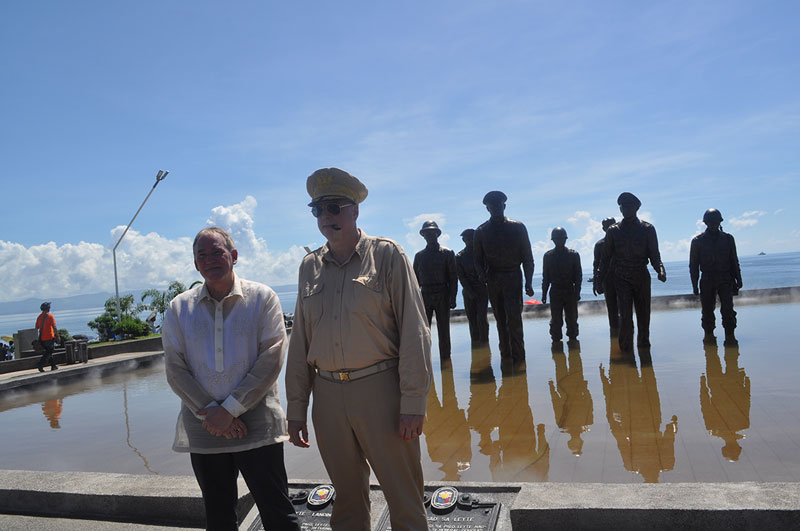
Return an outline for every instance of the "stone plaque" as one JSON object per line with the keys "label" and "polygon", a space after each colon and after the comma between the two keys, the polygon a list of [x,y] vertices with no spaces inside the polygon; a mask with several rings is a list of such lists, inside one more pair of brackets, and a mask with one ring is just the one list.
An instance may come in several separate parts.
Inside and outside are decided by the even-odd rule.
{"label": "stone plaque", "polygon": [[[314,488],[316,489],[301,490],[289,489],[289,497],[292,499],[295,509],[300,521],[300,528],[304,531],[331,531],[330,520],[332,509],[332,505],[336,502],[330,500],[320,503],[327,493],[318,491],[325,491],[328,485],[321,485]],[[266,531],[261,521],[260,516],[256,516],[248,528],[248,531]],[[257,507],[254,506],[252,510],[257,512]]]}
{"label": "stone plaque", "polygon": [[[458,502],[449,508],[444,510],[433,508],[428,493],[425,497],[428,522],[430,531],[495,531],[500,509],[500,503],[494,502],[481,502],[468,493],[461,491],[458,495]],[[383,512],[375,531],[388,531],[392,529],[390,524],[388,506]]]}

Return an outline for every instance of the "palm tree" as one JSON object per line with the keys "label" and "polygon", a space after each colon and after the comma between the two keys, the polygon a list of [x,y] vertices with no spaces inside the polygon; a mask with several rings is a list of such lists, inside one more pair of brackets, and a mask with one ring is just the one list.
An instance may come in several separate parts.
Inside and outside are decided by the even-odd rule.
{"label": "palm tree", "polygon": [[150,303],[141,305],[141,309],[155,311],[162,321],[172,299],[179,294],[186,290],[185,285],[177,280],[170,283],[167,289],[163,291],[153,288],[147,290],[142,293],[141,300],[144,304],[145,299],[150,299]]}

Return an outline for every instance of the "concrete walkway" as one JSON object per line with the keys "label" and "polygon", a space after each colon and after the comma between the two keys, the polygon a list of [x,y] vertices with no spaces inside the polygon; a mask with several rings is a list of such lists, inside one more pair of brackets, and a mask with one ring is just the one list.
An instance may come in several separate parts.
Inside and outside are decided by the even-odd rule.
{"label": "concrete walkway", "polygon": [[65,380],[75,378],[81,378],[94,371],[98,371],[102,374],[107,372],[119,370],[131,370],[141,365],[151,363],[164,357],[163,351],[153,351],[118,354],[101,358],[91,359],[86,363],[78,363],[70,365],[63,364],[58,366],[58,370],[53,371],[48,368],[44,372],[40,372],[35,368],[0,374],[0,397],[5,392],[16,389],[27,388],[48,384],[60,380]]}

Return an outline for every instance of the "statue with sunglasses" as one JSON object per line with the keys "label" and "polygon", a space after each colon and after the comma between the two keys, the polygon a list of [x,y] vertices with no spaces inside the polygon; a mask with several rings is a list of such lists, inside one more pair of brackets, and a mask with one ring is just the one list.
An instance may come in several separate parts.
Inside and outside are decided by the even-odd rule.
{"label": "statue with sunglasses", "polygon": [[[605,299],[609,323],[610,334],[613,338],[619,335],[619,314],[615,287],[613,275],[613,260],[609,266],[609,271],[601,285],[599,280],[600,276],[600,267],[604,253],[606,240],[605,236],[595,243],[594,250],[593,275],[590,280],[593,284],[593,295],[603,294]],[[602,220],[602,229],[605,234],[610,227],[616,223],[616,219],[611,216]]]}
{"label": "statue with sunglasses", "polygon": [[488,291],[485,281],[480,281],[475,264],[473,246],[475,229],[467,229],[460,233],[465,246],[456,256],[457,275],[462,287],[462,291],[465,312],[468,318],[471,340],[474,345],[487,344],[489,339],[489,327],[487,315],[488,309]]}
{"label": "statue with sunglasses", "polygon": [[440,359],[448,359],[451,355],[451,346],[449,325],[450,315],[450,309],[455,309],[458,284],[455,256],[453,251],[440,245],[438,241],[441,231],[435,221],[429,220],[423,223],[420,233],[426,241],[426,248],[416,254],[414,258],[413,267],[423,298],[427,318],[430,326],[435,313],[436,317]]}
{"label": "statue with sunglasses", "polygon": [[490,219],[478,227],[474,236],[474,257],[480,280],[487,282],[492,311],[495,317],[500,343],[501,358],[518,362],[525,360],[525,354],[522,323],[523,287],[520,264],[523,268],[525,283],[525,293],[529,296],[533,296],[532,280],[534,269],[534,265],[531,247],[526,227],[521,222],[507,218],[504,214],[507,197],[502,191],[491,191],[484,196],[483,202],[490,214]]}

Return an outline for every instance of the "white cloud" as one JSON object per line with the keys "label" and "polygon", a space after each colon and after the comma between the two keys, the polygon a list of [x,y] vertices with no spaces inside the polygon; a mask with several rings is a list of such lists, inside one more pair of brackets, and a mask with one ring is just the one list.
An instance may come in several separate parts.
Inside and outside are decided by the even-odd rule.
{"label": "white cloud", "polygon": [[685,239],[681,239],[675,242],[671,241],[663,241],[659,242],[659,248],[663,262],[677,261],[682,260],[688,260],[691,242],[690,237]]}
{"label": "white cloud", "polygon": [[734,228],[739,229],[756,225],[759,221],[758,218],[766,214],[766,212],[757,210],[744,212],[741,216],[731,218],[727,220]]}
{"label": "white cloud", "polygon": [[256,235],[254,228],[254,214],[257,204],[256,198],[248,195],[242,202],[229,206],[219,206],[212,209],[212,214],[206,222],[208,226],[217,226],[226,230],[230,233],[239,252],[239,257],[236,272],[245,278],[270,284],[289,284],[297,281],[297,272],[301,259],[306,254],[303,248],[297,245],[290,247],[288,251],[281,253],[275,253],[269,250],[266,240]]}
{"label": "white cloud", "polygon": [[409,257],[413,259],[413,255],[418,251],[424,248],[426,244],[425,241],[419,233],[420,229],[425,221],[430,220],[434,220],[442,231],[442,235],[439,238],[439,242],[442,246],[449,247],[448,243],[451,239],[450,235],[445,232],[446,224],[446,216],[442,213],[423,213],[411,218],[407,218],[402,221],[409,229],[405,236],[405,242],[404,249]]}
{"label": "white cloud", "polygon": [[7,301],[18,300],[34,297],[44,298],[100,291],[111,291],[113,287],[113,268],[110,250],[99,244],[83,242],[58,246],[54,242],[28,247],[12,242],[0,241],[0,283],[3,287],[0,300]]}
{"label": "white cloud", "polygon": [[[96,243],[83,242],[59,246],[52,242],[27,248],[21,244],[0,240],[0,283],[3,287],[0,301],[12,301],[32,297],[51,298],[98,292],[114,292],[114,274],[112,248]],[[174,239],[168,239],[156,233],[142,234],[134,230],[129,230],[116,252],[120,292],[153,287],[162,288],[175,279],[188,283],[200,278],[194,267],[191,247],[193,235]],[[292,246],[287,252],[275,253],[270,251],[265,240],[255,235],[253,214],[257,203],[253,197],[247,196],[241,203],[215,207],[206,223],[210,226],[218,226],[230,232],[240,254],[236,270],[242,277],[274,285],[296,283],[297,268],[305,252],[300,246]],[[111,241],[116,242],[124,230],[124,226],[117,226],[111,232]]]}
{"label": "white cloud", "polygon": [[705,231],[707,227],[706,226],[702,219],[698,219],[696,220],[696,224],[697,232],[698,234]]}

